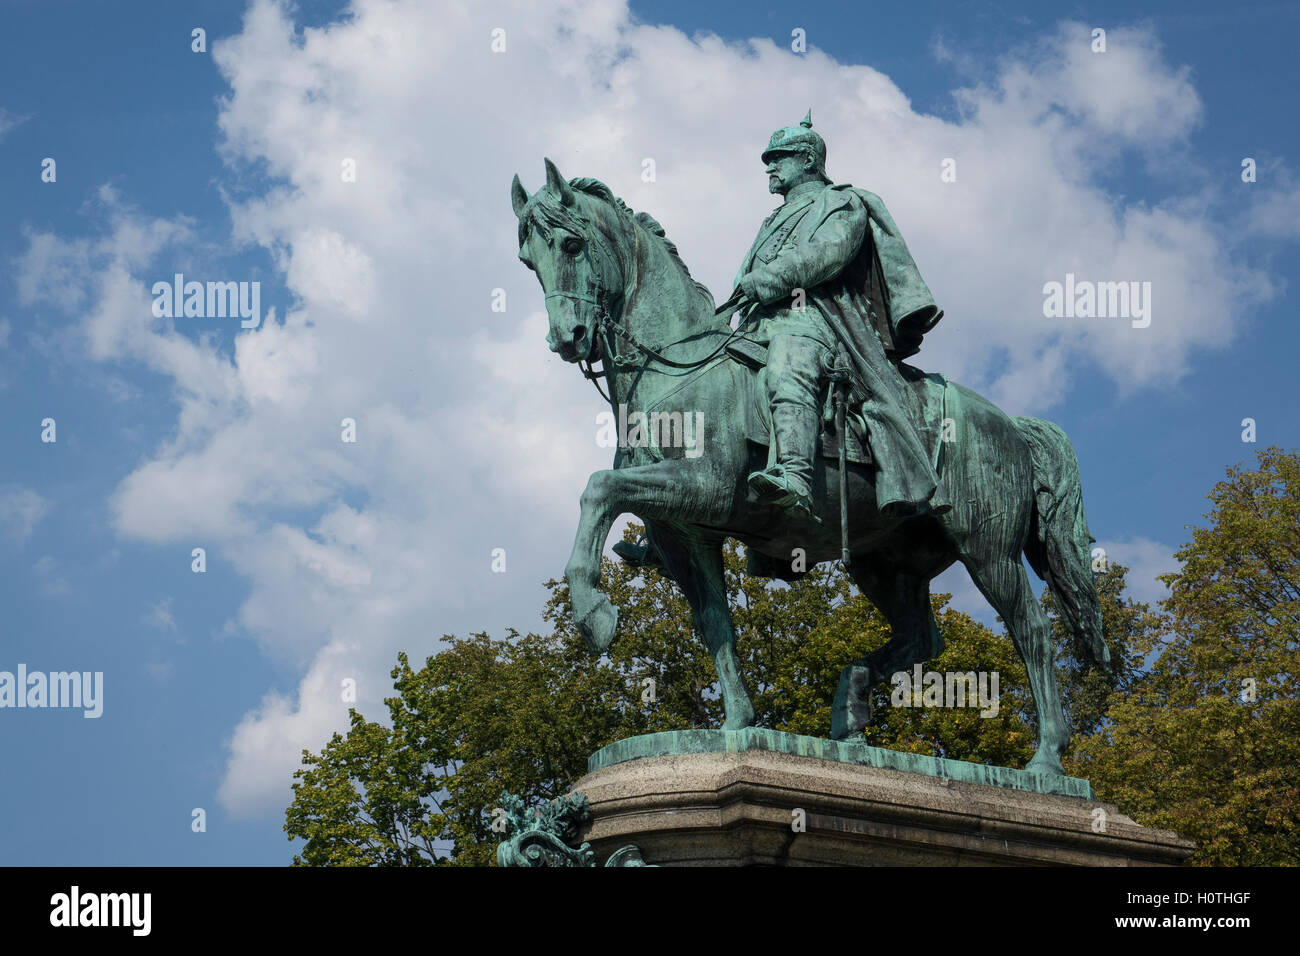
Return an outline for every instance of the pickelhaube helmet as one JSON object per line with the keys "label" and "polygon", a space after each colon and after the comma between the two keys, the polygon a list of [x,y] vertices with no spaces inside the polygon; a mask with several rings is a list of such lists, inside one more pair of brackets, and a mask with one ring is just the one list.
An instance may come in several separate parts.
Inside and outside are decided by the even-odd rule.
{"label": "pickelhaube helmet", "polygon": [[826,144],[818,133],[812,130],[811,109],[798,126],[785,127],[777,130],[771,135],[768,145],[761,158],[764,163],[769,162],[772,154],[807,150],[813,157],[818,170],[824,172],[826,153]]}

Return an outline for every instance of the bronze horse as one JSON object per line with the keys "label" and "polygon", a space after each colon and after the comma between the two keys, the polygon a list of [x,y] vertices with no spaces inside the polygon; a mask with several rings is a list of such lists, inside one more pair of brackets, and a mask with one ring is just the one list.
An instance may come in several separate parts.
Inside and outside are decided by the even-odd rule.
{"label": "bronze horse", "polygon": [[[635,214],[601,182],[585,177],[566,182],[548,158],[546,185],[529,197],[516,175],[511,188],[522,262],[536,273],[546,296],[550,348],[568,362],[586,363],[588,377],[604,378],[614,412],[700,415],[705,425],[702,453],[650,445],[618,448],[612,468],[592,473],[581,498],[581,518],[566,572],[575,619],[592,653],[603,653],[615,636],[619,612],[599,589],[601,557],[614,520],[629,512],[646,524],[648,540],[691,605],[694,623],[714,658],[729,730],[753,725],[755,713],[741,672],[723,578],[722,541],[729,536],[770,559],[790,564],[793,549],[802,548],[809,566],[841,556],[839,464],[823,457],[815,464],[814,517],[792,516],[751,499],[745,477],[764,466],[768,450],[747,438],[744,416],[755,389],[756,372],[722,348],[734,335],[730,322],[715,315],[713,298],[692,276],[657,222],[644,213]],[[1084,659],[1108,667],[1076,457],[1062,429],[1038,418],[1011,418],[982,396],[949,382],[945,400],[953,434],[945,435],[941,476],[954,507],[944,515],[886,519],[876,509],[872,466],[847,464],[849,570],[857,586],[883,613],[893,630],[886,646],[845,666],[833,704],[831,736],[840,740],[859,734],[869,721],[868,694],[874,684],[940,654],[944,642],[930,610],[929,581],[958,560],[1003,619],[1027,670],[1039,717],[1037,750],[1026,770],[1059,775],[1069,735],[1057,686],[1049,620],[1031,590],[1021,555],[1047,583]],[[914,374],[914,388],[936,388],[933,378]]]}

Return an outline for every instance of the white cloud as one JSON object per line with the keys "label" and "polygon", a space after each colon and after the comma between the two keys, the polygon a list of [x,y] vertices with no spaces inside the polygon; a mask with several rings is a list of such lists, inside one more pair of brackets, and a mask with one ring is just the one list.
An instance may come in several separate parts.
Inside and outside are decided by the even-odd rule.
{"label": "white cloud", "polygon": [[47,555],[38,559],[32,567],[39,581],[41,593],[48,597],[59,597],[69,594],[71,589],[67,580],[59,572],[59,562],[51,556]]}
{"label": "white cloud", "polygon": [[0,534],[20,543],[26,540],[31,534],[35,526],[50,510],[49,503],[34,491],[14,485],[0,486]]}
{"label": "white cloud", "polygon": [[161,630],[174,632],[178,629],[171,609],[172,599],[169,597],[161,600],[151,607],[147,620],[153,626]]}
{"label": "white cloud", "polygon": [[[1001,65],[996,83],[958,92],[959,120],[919,114],[887,75],[812,51],[800,58],[766,40],[736,43],[633,23],[621,3],[493,5],[357,0],[346,22],[298,31],[284,5],[257,0],[239,35],[213,45],[213,59],[231,88],[220,112],[221,147],[233,170],[267,171],[279,184],[252,199],[231,200],[236,240],[266,247],[294,298],[258,331],[238,334],[233,359],[151,314],[148,285],[193,238],[189,221],[149,219],[107,189],[100,200],[113,229],[98,241],[32,233],[18,279],[22,300],[87,311],[80,332],[93,359],[139,361],[171,379],[179,410],[174,434],[121,483],[110,505],[119,532],[142,540],[203,545],[246,575],[252,591],[234,617],[272,657],[296,663],[304,674],[295,694],[270,694],[235,728],[220,800],[234,813],[281,813],[301,748],[318,749],[346,720],[338,683],[356,677],[361,711],[378,716],[397,649],[427,654],[442,633],[535,621],[543,593],[537,582],[562,572],[586,475],[610,462],[594,439],[600,402],[588,383],[546,350],[540,289],[518,262],[508,185],[515,171],[535,190],[546,154],[569,176],[594,175],[663,223],[694,273],[723,299],[759,222],[772,206],[758,156],[773,128],[798,121],[810,104],[828,145],[830,174],[883,195],[947,315],[917,361],[990,394],[1013,413],[1045,411],[1065,397],[1080,362],[1094,362],[1124,390],[1176,382],[1194,351],[1226,344],[1244,303],[1271,293],[1265,276],[1234,265],[1205,186],[1157,205],[1122,199],[1104,185],[1118,155],[1176,149],[1199,119],[1199,102],[1185,70],[1169,66],[1148,31],[1111,29],[1105,59],[1087,53],[1088,28],[1068,23]],[[1155,310],[1150,329],[1132,329],[1126,321],[1044,319],[1041,285],[1072,271],[1084,279],[1152,281]],[[507,548],[509,574],[490,574],[491,548]],[[490,29],[507,29],[507,53],[490,52]],[[940,161],[957,159],[958,182],[940,182]],[[339,441],[342,418],[357,420],[358,442]],[[506,288],[509,312],[490,312],[490,294]],[[656,159],[657,181],[641,182],[643,158]],[[341,181],[342,160],[356,160],[357,182]]]}
{"label": "white cloud", "polygon": [[8,133],[21,124],[31,118],[30,115],[20,115],[0,107],[0,139],[3,139]]}
{"label": "white cloud", "polygon": [[1253,158],[1256,163],[1256,178],[1254,182],[1242,182],[1233,186],[1246,192],[1241,228],[1250,235],[1276,239],[1300,239],[1300,184],[1286,163],[1279,158],[1261,155]]}
{"label": "white cloud", "polygon": [[[948,593],[953,595],[948,607],[966,614],[976,621],[997,631],[998,612],[989,603],[978,589],[964,566],[958,562],[931,581],[931,593]],[[1030,578],[1036,584],[1036,579]]]}
{"label": "white cloud", "polygon": [[1127,594],[1137,601],[1149,604],[1155,610],[1159,602],[1170,596],[1170,590],[1155,578],[1159,575],[1178,571],[1181,565],[1174,557],[1175,548],[1157,541],[1139,537],[1126,537],[1096,544],[1105,549],[1109,561],[1119,563],[1129,569],[1126,579]]}

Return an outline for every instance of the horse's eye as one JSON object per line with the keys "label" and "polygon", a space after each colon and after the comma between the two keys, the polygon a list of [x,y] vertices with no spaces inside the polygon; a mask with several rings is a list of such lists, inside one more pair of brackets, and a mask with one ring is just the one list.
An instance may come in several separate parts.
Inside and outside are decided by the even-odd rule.
{"label": "horse's eye", "polygon": [[576,237],[568,237],[563,241],[562,246],[563,251],[570,255],[575,255],[581,251],[583,243],[581,239]]}

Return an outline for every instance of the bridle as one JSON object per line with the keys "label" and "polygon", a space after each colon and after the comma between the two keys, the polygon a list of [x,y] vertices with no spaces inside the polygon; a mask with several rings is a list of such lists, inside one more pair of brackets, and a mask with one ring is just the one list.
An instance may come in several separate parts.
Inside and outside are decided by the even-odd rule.
{"label": "bridle", "polygon": [[[684,363],[668,358],[659,350],[671,348],[692,337],[695,333],[656,348],[643,343],[614,317],[608,290],[598,287],[594,278],[596,271],[590,257],[585,255],[592,267],[588,271],[585,292],[562,290],[546,293],[543,299],[564,298],[591,305],[595,314],[593,337],[601,346],[601,360],[604,367],[599,372],[594,369],[590,358],[577,360],[585,378],[592,381],[599,394],[612,405],[612,397],[600,386],[599,379],[609,377],[613,368],[635,366],[651,359],[668,367],[684,370],[698,369],[712,362],[744,327],[744,323],[739,324],[718,347],[702,359]],[[715,317],[724,317],[750,303],[738,293],[715,311]],[[616,337],[621,339],[634,351],[628,355],[618,351]],[[584,255],[594,246],[584,229],[582,233]],[[613,258],[600,242],[595,244],[607,258]],[[633,256],[633,287],[635,287],[636,256]],[[620,295],[616,304],[621,309],[624,296]]]}

